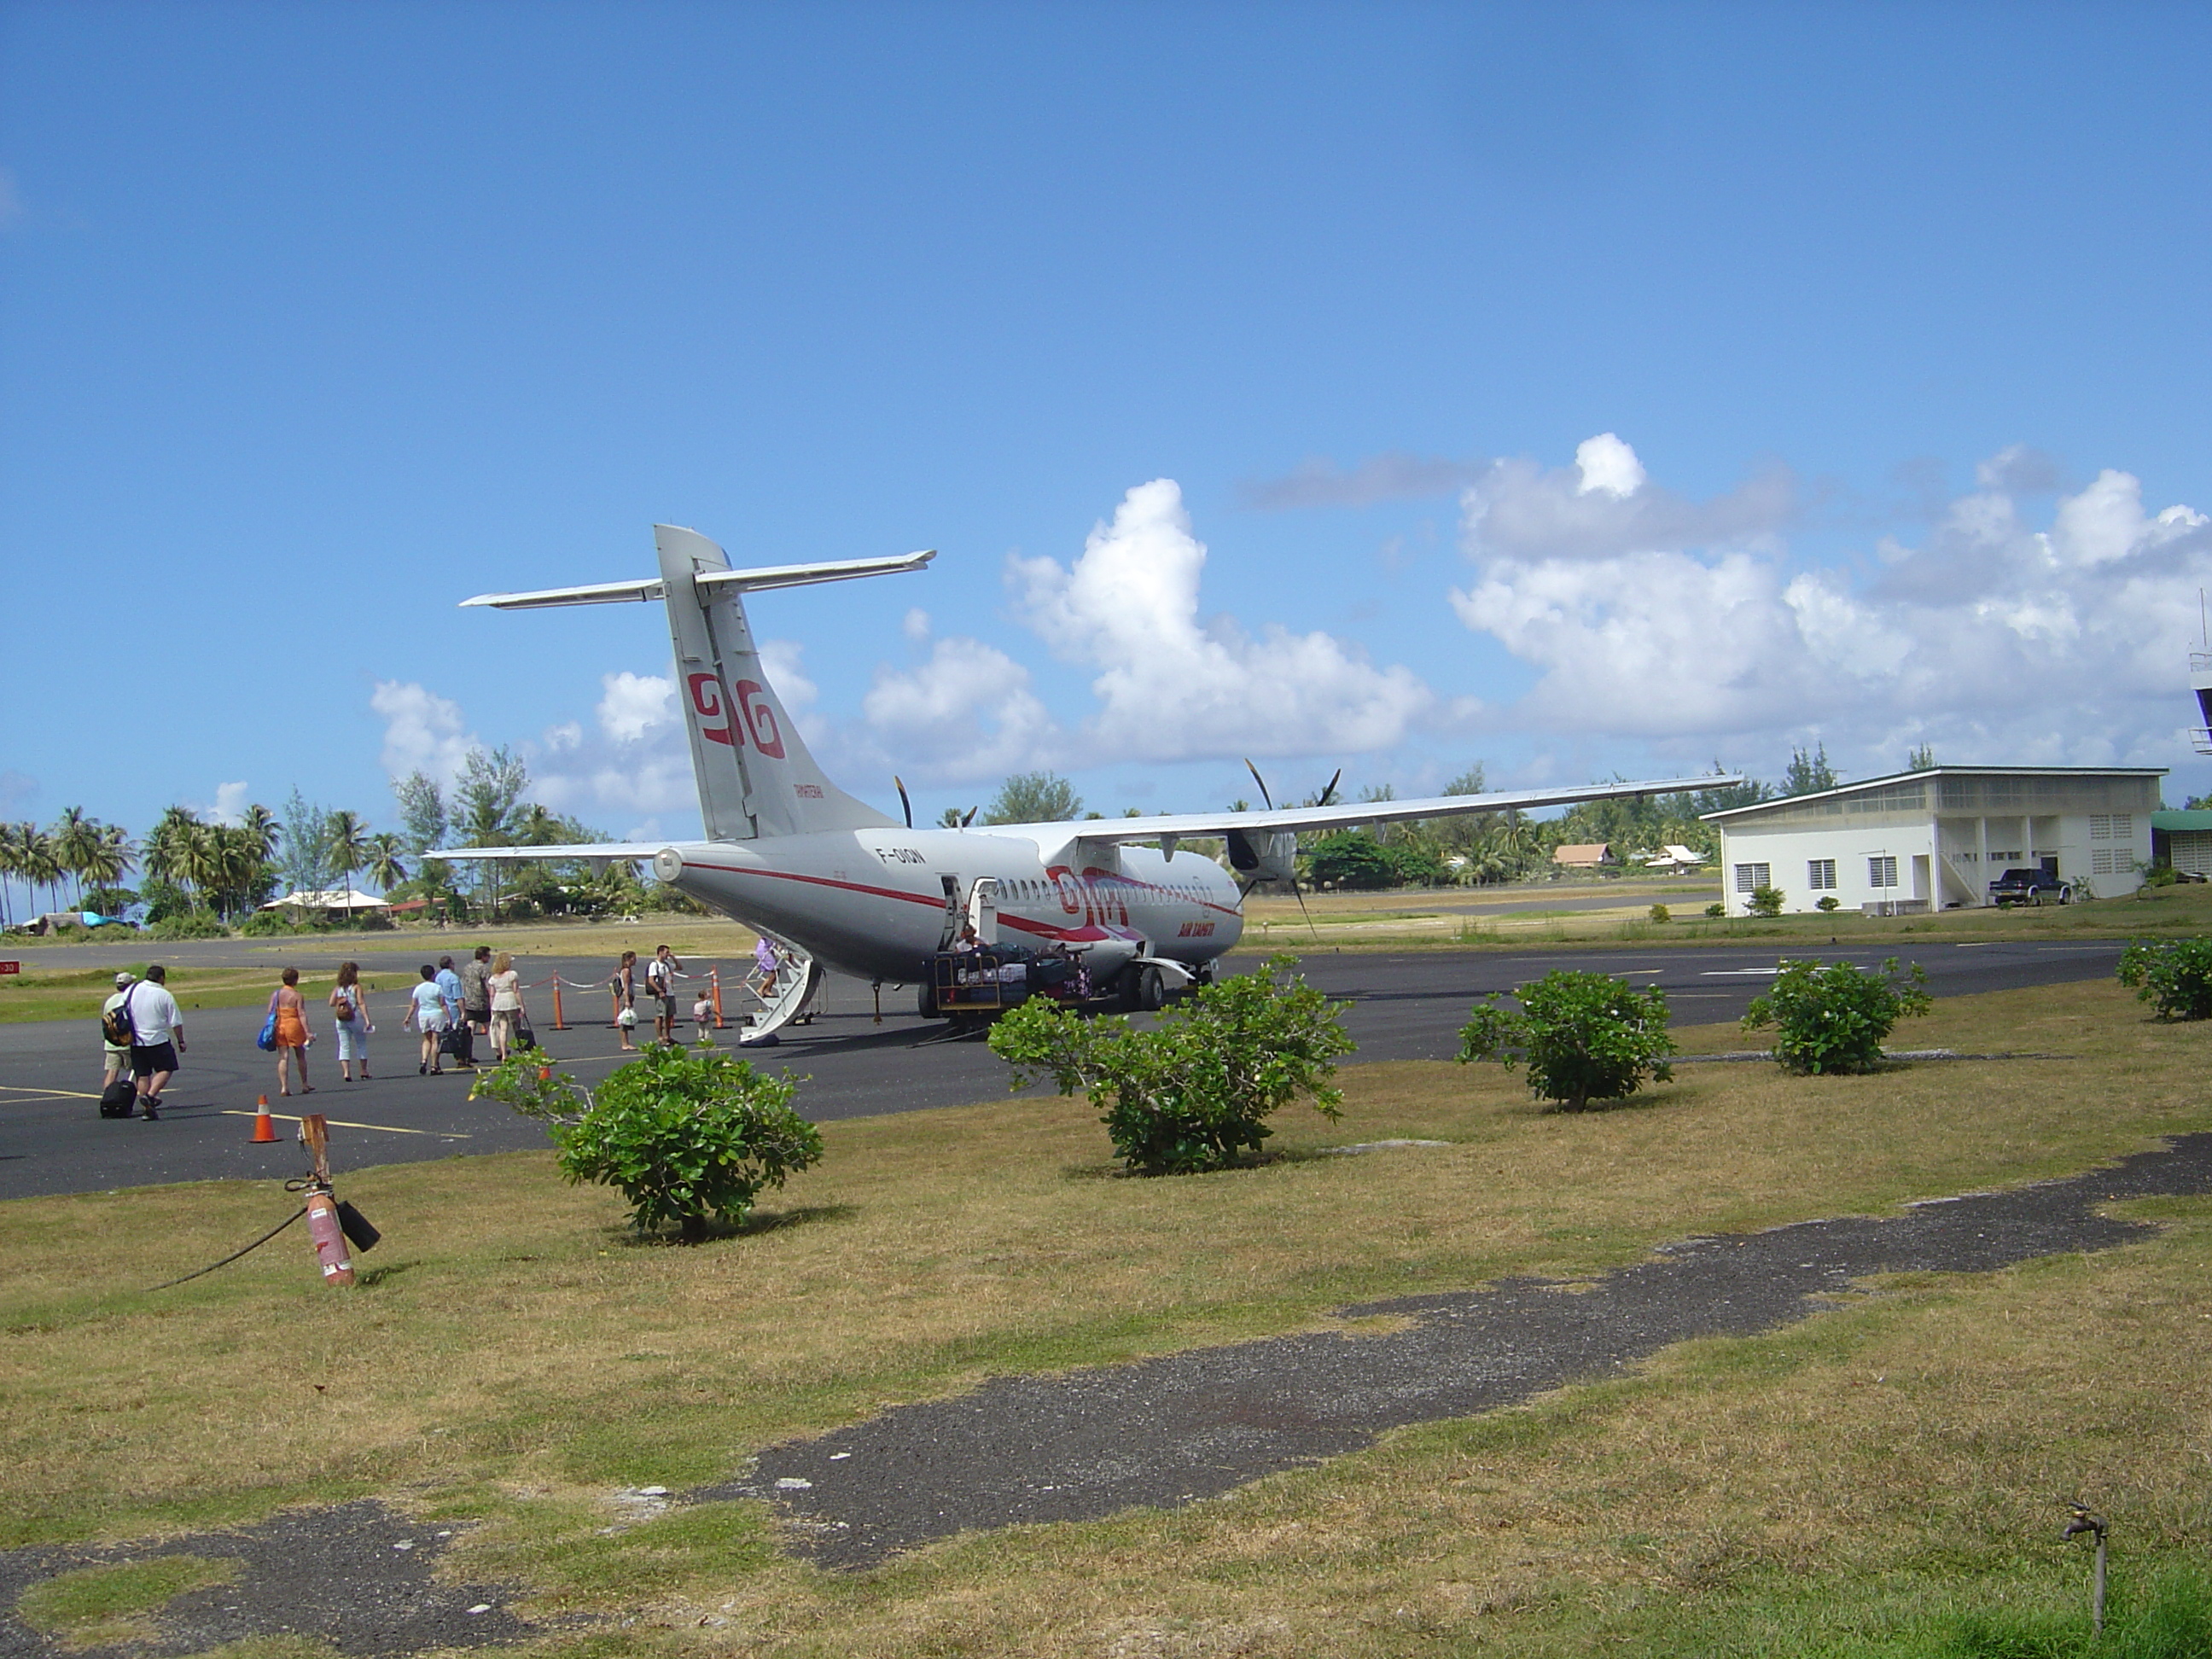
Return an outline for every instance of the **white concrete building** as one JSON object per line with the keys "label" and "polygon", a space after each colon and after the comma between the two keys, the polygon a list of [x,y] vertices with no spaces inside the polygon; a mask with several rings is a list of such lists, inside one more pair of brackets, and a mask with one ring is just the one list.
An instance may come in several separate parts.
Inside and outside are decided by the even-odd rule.
{"label": "white concrete building", "polygon": [[2135,890],[2151,857],[2151,815],[2159,809],[2163,768],[2017,768],[1944,765],[1704,816],[1719,828],[1724,901],[1729,915],[1746,915],[1752,892],[1769,884],[1783,892],[1785,912],[1814,912],[1823,897],[1834,897],[1838,908],[1911,911],[1985,905],[1989,884],[2009,868],[2043,866],[2085,896],[2109,897]]}

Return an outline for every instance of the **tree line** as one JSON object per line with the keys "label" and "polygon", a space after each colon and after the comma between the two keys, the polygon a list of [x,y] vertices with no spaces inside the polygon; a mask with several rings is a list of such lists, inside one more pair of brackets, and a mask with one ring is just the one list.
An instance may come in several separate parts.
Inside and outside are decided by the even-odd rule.
{"label": "tree line", "polygon": [[634,866],[617,864],[596,872],[579,861],[535,863],[514,867],[439,859],[440,850],[482,846],[545,846],[604,842],[603,834],[525,798],[531,782],[525,762],[504,747],[471,751],[450,787],[418,770],[393,785],[401,829],[379,831],[362,812],[310,802],[295,787],[280,812],[258,802],[226,823],[182,803],[166,809],[143,838],[69,806],[50,824],[0,823],[0,927],[64,908],[116,919],[136,910],[134,919],[184,934],[248,923],[272,900],[289,893],[340,894],[362,878],[394,904],[420,898],[430,913],[463,921],[475,916],[608,914],[690,905],[662,884],[642,885]]}

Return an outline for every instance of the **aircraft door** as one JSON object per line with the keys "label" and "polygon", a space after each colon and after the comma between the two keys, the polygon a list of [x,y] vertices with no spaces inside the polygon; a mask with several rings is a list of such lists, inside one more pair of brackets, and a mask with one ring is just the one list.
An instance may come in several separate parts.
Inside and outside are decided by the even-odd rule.
{"label": "aircraft door", "polygon": [[998,945],[997,879],[993,878],[979,878],[973,885],[968,905],[968,921],[974,928],[978,942],[987,946]]}
{"label": "aircraft door", "polygon": [[939,951],[949,950],[957,937],[962,917],[961,885],[960,878],[956,874],[945,874],[941,878],[945,904]]}

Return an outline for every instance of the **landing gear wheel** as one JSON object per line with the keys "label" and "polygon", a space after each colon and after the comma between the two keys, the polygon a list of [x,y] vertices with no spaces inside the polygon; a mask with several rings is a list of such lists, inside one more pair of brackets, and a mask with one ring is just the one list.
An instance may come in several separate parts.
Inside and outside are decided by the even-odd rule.
{"label": "landing gear wheel", "polygon": [[1148,1012],[1157,1012],[1164,1006],[1166,1000],[1166,993],[1164,977],[1158,967],[1147,967],[1143,971],[1138,985],[1138,1000],[1141,1008]]}
{"label": "landing gear wheel", "polygon": [[935,999],[933,985],[926,981],[918,986],[917,1004],[919,1015],[925,1019],[933,1019],[939,1017],[939,1012]]}

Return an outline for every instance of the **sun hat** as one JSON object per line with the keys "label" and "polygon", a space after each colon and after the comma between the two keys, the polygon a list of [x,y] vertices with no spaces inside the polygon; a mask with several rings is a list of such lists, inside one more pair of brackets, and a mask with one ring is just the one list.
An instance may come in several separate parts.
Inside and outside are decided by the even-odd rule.
{"label": "sun hat", "polygon": [[135,982],[132,975],[127,972],[119,971],[115,975],[114,983],[118,988],[125,988]]}

